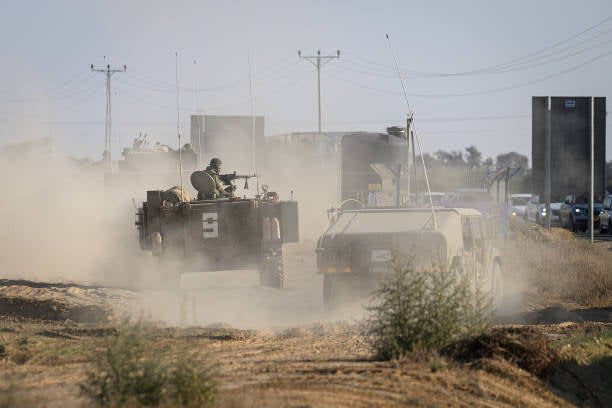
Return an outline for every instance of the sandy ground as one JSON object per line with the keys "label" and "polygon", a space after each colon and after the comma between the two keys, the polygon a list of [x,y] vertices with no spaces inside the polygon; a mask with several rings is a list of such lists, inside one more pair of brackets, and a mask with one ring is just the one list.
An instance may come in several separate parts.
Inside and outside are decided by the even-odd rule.
{"label": "sandy ground", "polygon": [[[153,286],[139,290],[88,285],[41,283],[13,280],[0,281],[0,340],[6,347],[0,359],[0,407],[19,406],[68,407],[88,406],[92,403],[79,390],[116,331],[112,316],[126,314],[159,323],[152,349],[173,353],[188,353],[195,362],[214,365],[220,383],[219,406],[236,407],[258,406],[263,407],[479,406],[486,407],[517,406],[607,406],[606,386],[590,385],[575,373],[566,382],[544,381],[504,360],[492,360],[476,365],[457,363],[446,358],[431,356],[388,362],[376,361],[360,333],[358,321],[364,314],[361,305],[351,305],[340,311],[330,314],[323,309],[321,294],[322,278],[315,273],[311,242],[287,248],[286,261],[289,274],[288,289],[280,290],[259,287],[256,274],[253,270],[184,275],[178,292]],[[521,307],[508,311],[499,322],[506,324],[528,323],[541,328],[556,342],[572,337],[571,327],[582,333],[594,324],[599,333],[612,331],[611,308],[588,309],[564,305],[536,303],[537,294],[523,293]],[[612,340],[601,347],[612,349]]]}

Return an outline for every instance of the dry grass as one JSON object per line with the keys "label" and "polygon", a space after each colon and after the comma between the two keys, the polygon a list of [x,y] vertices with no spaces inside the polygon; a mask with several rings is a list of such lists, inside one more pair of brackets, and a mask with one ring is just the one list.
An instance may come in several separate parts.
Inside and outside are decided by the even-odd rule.
{"label": "dry grass", "polygon": [[585,240],[577,239],[568,231],[556,228],[549,232],[538,226],[516,223],[511,226],[515,234],[515,239],[507,243],[505,270],[514,277],[538,289],[540,293],[586,306],[609,306],[612,302],[612,253],[605,245],[591,244]]}
{"label": "dry grass", "polygon": [[541,330],[531,327],[501,327],[495,329],[491,332],[455,343],[445,349],[445,353],[463,362],[472,362],[484,359],[503,359],[541,378],[545,378],[554,372],[560,360],[559,352],[552,346],[550,341]]}

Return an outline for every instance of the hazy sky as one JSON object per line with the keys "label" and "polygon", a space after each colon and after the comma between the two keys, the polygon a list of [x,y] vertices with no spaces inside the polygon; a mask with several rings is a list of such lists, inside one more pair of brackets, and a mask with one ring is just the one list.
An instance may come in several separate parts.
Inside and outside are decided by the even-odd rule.
{"label": "hazy sky", "polygon": [[[175,51],[179,51],[180,117],[183,136],[189,138],[189,115],[196,110],[210,114],[249,114],[248,57],[252,64],[255,114],[265,115],[267,135],[316,129],[316,77],[314,67],[297,57],[298,48],[308,55],[319,49],[328,54],[341,49],[341,59],[332,61],[322,70],[323,130],[384,130],[386,126],[403,123],[407,111],[384,33],[389,33],[400,61],[424,150],[460,150],[475,143],[488,157],[511,150],[531,155],[531,95],[586,95],[609,96],[612,92],[612,17],[612,2],[608,1],[256,1],[14,1],[2,0],[0,51],[3,74],[0,78],[0,142],[43,136],[53,137],[59,150],[78,156],[99,157],[104,146],[105,87],[103,74],[90,72],[89,64],[103,65],[103,55],[112,66],[128,65],[127,72],[112,76],[114,151],[129,144],[140,131],[148,133],[151,139],[176,145]],[[608,158],[612,157],[612,146],[608,143]]]}

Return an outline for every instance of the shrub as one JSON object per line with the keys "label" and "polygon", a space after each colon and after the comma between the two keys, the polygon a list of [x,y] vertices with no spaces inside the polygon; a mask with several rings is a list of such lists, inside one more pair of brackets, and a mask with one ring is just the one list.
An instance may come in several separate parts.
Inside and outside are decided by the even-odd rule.
{"label": "shrub", "polygon": [[184,358],[180,358],[171,372],[169,377],[170,393],[170,399],[183,406],[201,407],[212,403],[214,399],[215,384],[209,371],[205,368],[195,368]]}
{"label": "shrub", "polygon": [[146,333],[142,325],[131,326],[125,323],[118,335],[109,346],[96,371],[89,374],[88,382],[82,387],[84,392],[95,399],[103,406],[120,406],[131,405],[156,406],[162,403],[168,403],[172,406],[204,406],[213,400],[215,387],[207,370],[194,368],[184,359],[176,361],[147,348]]}
{"label": "shrub", "polygon": [[417,271],[412,261],[402,262],[395,260],[392,266],[393,273],[382,281],[379,288],[374,292],[372,305],[367,308],[370,314],[365,323],[365,334],[368,341],[379,357],[385,359],[398,358],[415,350],[426,351],[437,350],[458,339],[482,333],[489,327],[490,321],[489,301],[477,291],[472,290],[467,275],[437,267]]}
{"label": "shrub", "polygon": [[22,365],[32,358],[32,353],[28,346],[29,342],[27,337],[23,336],[17,339],[12,351],[10,354],[10,360],[18,365]]}

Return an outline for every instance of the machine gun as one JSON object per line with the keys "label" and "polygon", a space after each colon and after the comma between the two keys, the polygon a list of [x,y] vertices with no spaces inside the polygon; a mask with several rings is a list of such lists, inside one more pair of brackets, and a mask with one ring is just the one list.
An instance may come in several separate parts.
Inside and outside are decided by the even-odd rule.
{"label": "machine gun", "polygon": [[244,189],[248,189],[249,188],[248,183],[248,179],[253,178],[258,176],[256,174],[250,175],[240,175],[236,173],[236,171],[232,172],[234,173],[223,174],[219,175],[220,180],[225,184],[228,185],[232,185],[232,181],[239,179],[243,179],[245,180]]}

